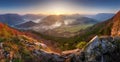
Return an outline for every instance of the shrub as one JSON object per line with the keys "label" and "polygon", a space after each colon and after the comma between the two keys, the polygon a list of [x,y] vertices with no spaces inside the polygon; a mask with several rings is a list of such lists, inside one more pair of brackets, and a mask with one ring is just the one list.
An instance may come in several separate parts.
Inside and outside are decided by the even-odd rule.
{"label": "shrub", "polygon": [[81,49],[82,48],[88,43],[84,41],[80,41],[82,42],[78,43],[76,47]]}

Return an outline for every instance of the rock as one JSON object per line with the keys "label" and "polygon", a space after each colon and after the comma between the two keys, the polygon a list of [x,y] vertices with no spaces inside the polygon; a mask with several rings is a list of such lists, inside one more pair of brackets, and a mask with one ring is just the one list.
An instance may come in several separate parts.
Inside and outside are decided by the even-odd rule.
{"label": "rock", "polygon": [[50,53],[52,54],[48,53],[47,53],[43,51],[39,50],[35,50],[34,53],[36,53],[37,56],[39,56],[40,62],[64,62],[65,60],[65,58],[56,54]]}
{"label": "rock", "polygon": [[84,47],[80,54],[72,56],[71,61],[74,62],[119,62],[120,58],[119,59],[120,55],[120,47],[119,49],[120,45],[119,43],[120,41],[120,37],[119,39],[117,38],[116,40],[116,37],[108,37],[110,36],[106,37],[101,37],[95,36],[85,47],[85,49]]}

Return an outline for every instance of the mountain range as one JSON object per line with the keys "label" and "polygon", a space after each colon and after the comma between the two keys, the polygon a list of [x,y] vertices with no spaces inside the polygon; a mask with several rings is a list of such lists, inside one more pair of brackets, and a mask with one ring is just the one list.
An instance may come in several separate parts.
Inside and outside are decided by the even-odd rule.
{"label": "mountain range", "polygon": [[[45,15],[39,14],[35,15],[37,14],[28,14],[22,15],[10,13],[6,14],[1,14],[0,17],[0,21],[6,24],[10,25],[14,25],[26,22],[31,21],[33,21],[37,23],[41,21],[40,20],[46,17],[46,16],[50,16],[49,15]],[[108,19],[110,18],[115,14],[108,13],[100,13],[96,15],[88,15],[90,16],[86,15],[75,14],[71,15],[60,15],[63,16],[64,19],[77,19],[81,17],[86,17],[91,18],[98,20],[98,21],[102,21],[102,20],[95,19],[97,18],[99,17],[99,19],[106,19],[104,18]]]}
{"label": "mountain range", "polygon": [[107,20],[111,18],[116,14],[112,13],[98,13],[100,14],[92,15],[88,15],[87,17],[95,19],[99,21],[103,21]]}
{"label": "mountain range", "polygon": [[7,24],[10,26],[11,26],[21,23],[26,21],[19,15],[17,14],[2,14],[4,15],[0,15],[0,22]]}
{"label": "mountain range", "polygon": [[34,26],[38,24],[32,21],[29,21],[24,23],[17,25],[14,26],[20,28],[25,29],[23,28],[27,29],[25,28],[29,29],[29,28]]}
{"label": "mountain range", "polygon": [[[94,24],[98,23],[98,21],[97,20],[86,17],[83,17],[79,15],[79,16],[74,15],[70,16],[62,15],[50,15],[44,18],[38,23],[37,23],[30,21],[27,22],[22,24],[17,25],[16,24],[17,28],[23,29],[27,29],[42,33],[46,33],[46,35],[56,36],[61,37],[63,37],[63,34],[65,38],[66,37],[70,36],[68,37],[72,36],[77,35],[73,33],[76,32],[79,30],[80,30],[80,28],[77,27],[81,27],[81,28],[82,29],[86,28]],[[73,29],[77,29],[75,30],[77,31],[71,32],[68,31]],[[86,27],[82,28],[84,25]],[[65,32],[64,29],[67,29]],[[54,34],[52,33],[56,33],[56,35]]]}

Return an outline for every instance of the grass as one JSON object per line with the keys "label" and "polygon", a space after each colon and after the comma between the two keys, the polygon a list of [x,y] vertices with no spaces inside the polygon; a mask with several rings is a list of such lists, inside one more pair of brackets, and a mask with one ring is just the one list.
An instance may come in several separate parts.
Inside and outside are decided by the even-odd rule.
{"label": "grass", "polygon": [[63,26],[59,28],[58,28],[54,31],[60,32],[58,33],[67,32],[74,33],[80,31],[82,29],[86,29],[88,27],[92,26],[94,24],[81,24],[83,25],[79,25],[69,26],[64,26],[63,28]]}
{"label": "grass", "polygon": [[83,41],[79,42],[76,46],[78,48],[82,49],[87,43],[88,42]]}

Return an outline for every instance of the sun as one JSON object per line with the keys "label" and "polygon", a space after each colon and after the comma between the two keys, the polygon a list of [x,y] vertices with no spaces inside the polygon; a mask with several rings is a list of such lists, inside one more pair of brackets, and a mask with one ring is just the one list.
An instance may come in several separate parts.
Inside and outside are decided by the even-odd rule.
{"label": "sun", "polygon": [[70,14],[70,12],[69,11],[61,10],[55,10],[51,12],[53,15],[59,15]]}
{"label": "sun", "polygon": [[55,15],[57,15],[66,14],[67,12],[66,13],[67,10],[63,7],[57,6],[59,7],[54,7],[51,9],[51,13]]}
{"label": "sun", "polygon": [[68,14],[72,14],[70,13],[72,12],[67,9],[61,6],[60,6],[54,5],[56,6],[51,7],[47,10],[45,12],[46,14],[55,15],[61,15]]}
{"label": "sun", "polygon": [[55,15],[59,15],[64,14],[66,13],[60,11],[56,11],[52,13]]}

